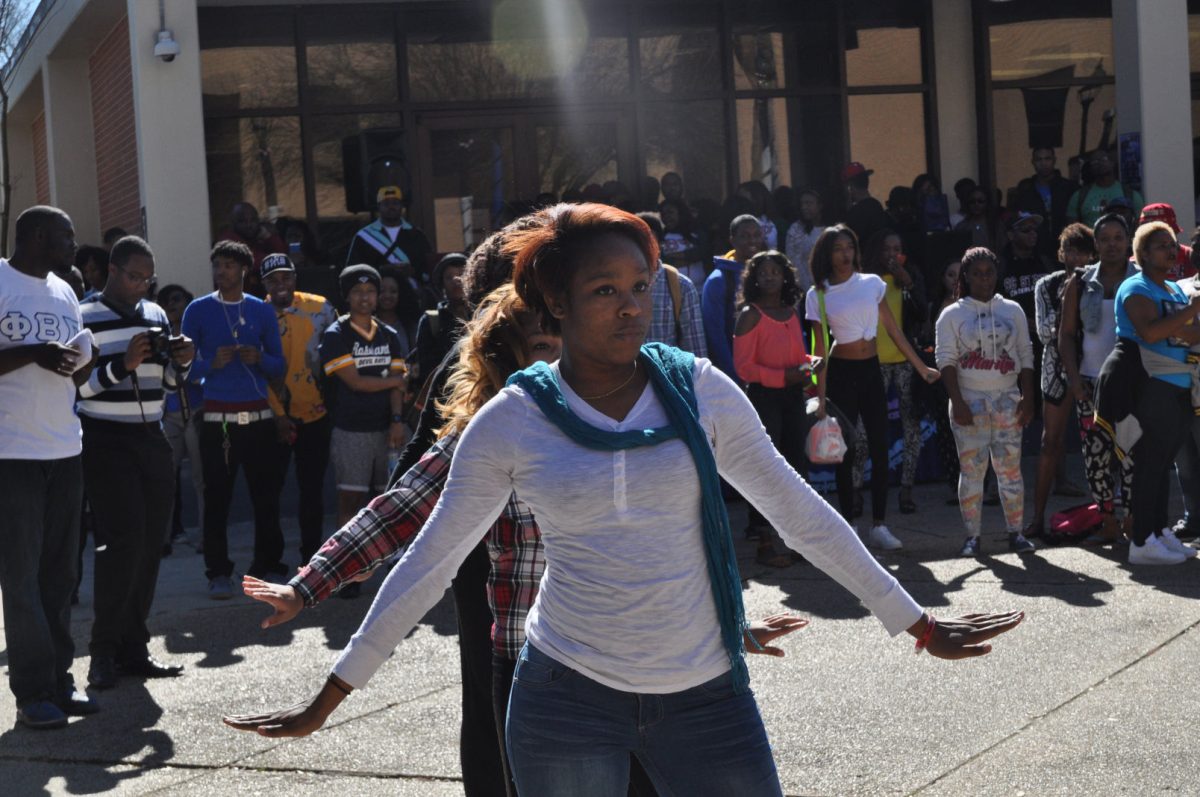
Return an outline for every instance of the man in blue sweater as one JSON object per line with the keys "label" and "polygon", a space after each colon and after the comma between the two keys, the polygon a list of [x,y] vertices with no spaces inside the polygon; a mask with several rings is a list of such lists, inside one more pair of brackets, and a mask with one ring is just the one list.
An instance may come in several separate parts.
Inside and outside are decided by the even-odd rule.
{"label": "man in blue sweater", "polygon": [[704,282],[701,303],[703,322],[709,355],[714,364],[736,382],[740,382],[734,367],[732,343],[736,309],[736,298],[740,290],[741,274],[745,262],[763,248],[764,240],[761,225],[754,215],[744,214],[733,219],[730,226],[730,237],[733,248],[732,257],[714,257],[714,268]]}
{"label": "man in blue sweater", "polygon": [[277,580],[288,572],[281,560],[284,544],[280,523],[280,480],[274,417],[268,402],[268,381],[282,377],[286,368],[275,312],[268,303],[243,293],[244,273],[253,267],[253,254],[244,244],[220,240],[211,251],[212,274],[217,291],[193,301],[183,313],[182,332],[196,344],[196,357],[192,367],[193,379],[202,379],[204,404],[199,437],[204,476],[203,544],[210,598],[227,599],[232,596],[233,562],[228,558],[227,523],[233,488],[239,467],[244,467],[254,513],[255,531],[254,556],[247,572],[261,579]]}

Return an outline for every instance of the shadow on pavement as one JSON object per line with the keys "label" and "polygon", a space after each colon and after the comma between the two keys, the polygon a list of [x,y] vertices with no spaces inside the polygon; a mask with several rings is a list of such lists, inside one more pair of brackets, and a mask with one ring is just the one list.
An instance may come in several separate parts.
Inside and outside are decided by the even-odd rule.
{"label": "shadow on pavement", "polygon": [[[62,767],[59,774],[54,774],[57,767],[49,768],[47,780],[39,793],[99,794],[118,789],[123,783],[164,765],[175,756],[175,742],[165,731],[153,729],[164,713],[140,680],[124,679],[113,690],[102,693],[103,711],[90,717],[74,718],[67,728],[54,731],[34,731],[17,725],[0,735],[0,760],[80,762],[79,751],[87,750],[91,760],[129,764],[115,772],[103,767]],[[26,794],[30,784],[27,779],[22,779],[20,791]],[[51,791],[49,780],[65,780]],[[16,793],[5,788],[0,777],[0,793]],[[6,767],[0,762],[0,772]]]}
{"label": "shadow on pavement", "polygon": [[1022,596],[1041,598],[1045,597],[1054,598],[1069,604],[1082,607],[1098,607],[1106,604],[1098,595],[1113,591],[1113,586],[1109,582],[1057,566],[1039,553],[1020,556],[1015,565],[1012,557],[1001,559],[989,556],[981,557],[980,562],[994,574],[1003,586],[1004,592]]}

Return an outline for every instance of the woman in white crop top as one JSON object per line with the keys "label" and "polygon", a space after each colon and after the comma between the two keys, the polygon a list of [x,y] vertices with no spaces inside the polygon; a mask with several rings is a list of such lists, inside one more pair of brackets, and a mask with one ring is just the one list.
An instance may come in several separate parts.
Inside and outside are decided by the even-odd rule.
{"label": "woman in white crop top", "polygon": [[[876,274],[862,274],[857,237],[845,224],[826,228],[814,246],[811,262],[815,284],[806,297],[806,318],[820,329],[826,327],[833,340],[827,367],[818,377],[819,417],[824,417],[824,401],[826,394],[854,425],[861,414],[871,463],[872,524],[866,536],[869,544],[887,551],[904,547],[885,524],[889,472],[887,402],[876,346],[876,333],[881,323],[904,356],[926,382],[935,382],[941,375],[921,361],[896,322],[886,302],[886,283]],[[839,502],[843,516],[852,523],[854,498],[852,455],[847,455],[835,470]],[[827,345],[821,330],[816,335],[815,355],[825,357]]]}
{"label": "woman in white crop top", "polygon": [[[650,286],[657,261],[657,244],[643,221],[611,206],[560,205],[540,211],[541,224],[511,236],[516,290],[563,337],[560,362],[521,372],[473,418],[462,435],[443,493],[424,528],[390,574],[320,693],[288,718],[258,731],[271,737],[310,733],[353,689],[362,687],[444,591],[459,566],[515,490],[536,514],[547,566],[526,625],[527,641],[516,666],[505,731],[514,777],[520,794],[595,797],[626,793],[630,753],[639,756],[659,793],[699,795],[782,795],[765,730],[742,662],[741,588],[716,475],[723,476],[761,510],[787,543],[860,597],[892,634],[907,630],[924,650],[946,659],[989,653],[987,640],[1018,625],[1022,612],[934,621],[875,560],[848,526],[777,453],[743,392],[711,363],[658,344],[642,347],[652,313]],[[656,713],[655,723],[639,723],[638,704]]]}

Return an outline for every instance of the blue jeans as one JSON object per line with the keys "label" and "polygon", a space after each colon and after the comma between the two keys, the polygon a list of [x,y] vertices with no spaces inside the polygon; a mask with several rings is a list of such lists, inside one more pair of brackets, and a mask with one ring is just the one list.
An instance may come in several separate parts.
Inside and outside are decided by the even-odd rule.
{"label": "blue jeans", "polygon": [[54,460],[0,460],[0,543],[4,544],[0,560],[0,593],[3,603],[10,686],[19,707],[32,702],[58,698],[74,685],[70,670],[75,652],[70,628],[71,596],[77,582],[80,512],[83,491],[80,456]]}
{"label": "blue jeans", "polygon": [[506,738],[513,775],[520,795],[571,795],[575,797],[622,797],[629,783],[629,754],[636,754],[660,795],[743,795],[747,797],[782,794],[766,733],[752,693],[735,694],[729,672],[686,691],[662,695],[629,693],[606,687],[567,667],[527,644],[517,662],[508,710]]}

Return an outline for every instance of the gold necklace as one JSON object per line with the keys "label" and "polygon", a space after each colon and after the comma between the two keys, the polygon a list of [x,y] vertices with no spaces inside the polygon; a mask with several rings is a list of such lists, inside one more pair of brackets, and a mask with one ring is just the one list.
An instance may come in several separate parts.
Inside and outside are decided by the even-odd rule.
{"label": "gold necklace", "polygon": [[593,396],[580,396],[580,398],[586,401],[593,401],[609,397],[627,386],[632,380],[637,372],[638,362],[635,358],[633,365],[633,369],[629,377],[616,387],[609,391],[599,395]]}

